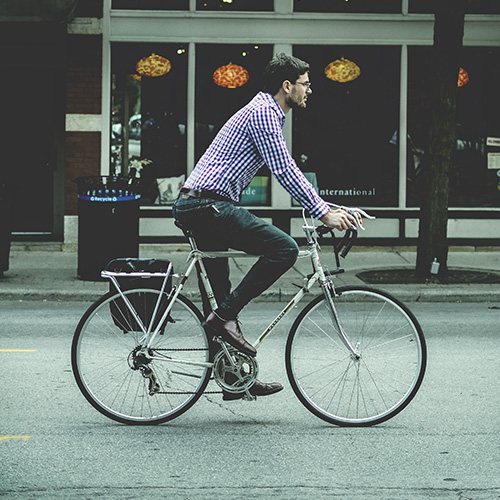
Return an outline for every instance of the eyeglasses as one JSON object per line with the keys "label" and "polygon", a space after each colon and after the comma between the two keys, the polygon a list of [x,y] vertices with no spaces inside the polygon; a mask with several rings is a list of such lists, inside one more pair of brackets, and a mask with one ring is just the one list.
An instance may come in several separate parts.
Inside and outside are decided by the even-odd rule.
{"label": "eyeglasses", "polygon": [[310,87],[311,89],[311,82],[296,82],[294,83],[299,84],[309,89]]}

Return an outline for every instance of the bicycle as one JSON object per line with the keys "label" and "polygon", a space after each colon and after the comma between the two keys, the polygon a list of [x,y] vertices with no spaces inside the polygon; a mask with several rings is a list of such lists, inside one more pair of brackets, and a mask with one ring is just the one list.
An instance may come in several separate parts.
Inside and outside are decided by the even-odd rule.
{"label": "bicycle", "polygon": [[[204,319],[198,308],[180,292],[196,267],[213,310],[217,306],[203,262],[205,258],[245,256],[241,251],[205,252],[198,249],[193,235],[186,233],[191,249],[185,273],[173,275],[171,264],[161,272],[106,270],[101,273],[114,284],[115,291],[111,290],[88,308],[76,328],[71,349],[72,367],[79,388],[89,403],[106,417],[125,424],[147,425],[167,422],[183,414],[202,396],[212,377],[221,389],[233,393],[244,393],[243,399],[254,399],[249,391],[258,374],[258,360],[235,349],[220,338],[209,338],[203,326]],[[416,394],[424,377],[427,356],[425,339],[420,325],[409,308],[386,292],[367,287],[349,286],[335,288],[332,277],[343,272],[339,257],[346,257],[357,235],[355,230],[349,230],[339,242],[330,228],[315,225],[303,215],[307,249],[300,251],[299,257],[310,257],[313,273],[308,275],[295,295],[256,340],[253,346],[258,347],[288,313],[318,284],[322,293],[310,301],[297,316],[288,335],[285,351],[286,371],[293,391],[305,407],[322,420],[341,426],[369,426],[381,423],[395,416],[409,404]],[[328,270],[321,262],[319,241],[328,233],[332,234],[336,269]],[[146,284],[126,290],[118,281],[125,278],[137,280]],[[151,278],[159,278],[161,286],[152,287]]]}

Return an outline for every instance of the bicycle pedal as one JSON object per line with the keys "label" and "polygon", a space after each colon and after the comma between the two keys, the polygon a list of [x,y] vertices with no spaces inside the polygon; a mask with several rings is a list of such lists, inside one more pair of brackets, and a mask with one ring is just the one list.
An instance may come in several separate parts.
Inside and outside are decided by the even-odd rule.
{"label": "bicycle pedal", "polygon": [[257,396],[252,395],[248,393],[245,393],[242,399],[245,401],[256,401],[257,397]]}

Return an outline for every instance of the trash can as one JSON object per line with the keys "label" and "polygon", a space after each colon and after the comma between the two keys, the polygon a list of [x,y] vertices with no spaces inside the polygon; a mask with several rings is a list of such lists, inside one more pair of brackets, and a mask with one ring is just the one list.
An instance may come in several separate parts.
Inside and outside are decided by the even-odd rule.
{"label": "trash can", "polygon": [[112,259],[127,257],[137,258],[139,253],[139,204],[140,198],[138,180],[115,176],[91,176],[74,179],[78,186],[78,269],[77,274],[79,279],[95,281],[101,280],[101,272]]}

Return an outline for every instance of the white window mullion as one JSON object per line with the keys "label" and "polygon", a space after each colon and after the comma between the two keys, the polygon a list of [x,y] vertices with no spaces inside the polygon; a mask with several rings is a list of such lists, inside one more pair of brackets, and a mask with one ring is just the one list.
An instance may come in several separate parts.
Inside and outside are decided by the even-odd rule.
{"label": "white window mullion", "polygon": [[111,58],[110,25],[111,0],[104,0],[103,5],[103,35],[102,52],[102,73],[101,110],[102,116],[101,147],[101,175],[110,175],[110,160],[111,116]]}
{"label": "white window mullion", "polygon": [[401,49],[400,89],[400,120],[398,137],[399,149],[399,185],[398,208],[406,208],[407,188],[407,146],[408,142],[407,137],[408,133],[407,126],[407,116],[408,70],[408,48],[407,44],[402,44]]}
{"label": "white window mullion", "polygon": [[408,15],[409,11],[409,0],[402,0],[402,14],[404,15]]}
{"label": "white window mullion", "polygon": [[194,168],[195,156],[195,104],[196,72],[196,44],[190,41],[188,48],[188,59],[187,82],[187,118],[186,131],[187,167],[187,175],[189,175]]}
{"label": "white window mullion", "polygon": [[[271,207],[277,209],[287,209],[291,208],[291,199],[290,195],[279,183],[274,176],[271,176]],[[292,151],[292,124],[293,116],[291,110],[286,116],[283,132],[284,137],[290,152]],[[292,55],[293,48],[291,44],[274,44],[274,55],[283,52],[289,55]]]}

